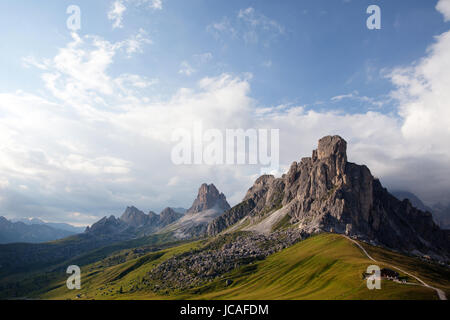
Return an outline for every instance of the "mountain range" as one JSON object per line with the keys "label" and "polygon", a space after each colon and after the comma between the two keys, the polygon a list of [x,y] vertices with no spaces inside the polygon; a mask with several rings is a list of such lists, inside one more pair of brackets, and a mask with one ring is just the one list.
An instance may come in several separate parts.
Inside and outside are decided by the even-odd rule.
{"label": "mountain range", "polygon": [[103,218],[86,229],[85,233],[99,235],[103,234],[114,235],[127,235],[131,238],[139,237],[149,235],[158,232],[172,232],[173,236],[179,239],[183,239],[197,237],[204,235],[210,222],[230,208],[228,203],[224,194],[218,191],[214,184],[202,184],[198,190],[198,194],[192,205],[188,210],[180,208],[165,208],[159,215],[151,211],[147,214],[133,206],[127,208],[119,218],[112,216]]}
{"label": "mountain range", "polygon": [[45,242],[60,239],[79,233],[83,230],[68,224],[52,223],[47,223],[38,219],[26,219],[18,221],[10,221],[4,217],[0,217],[0,243],[6,243],[23,242],[34,243]]}
{"label": "mountain range", "polygon": [[20,219],[11,219],[12,222],[20,222],[24,223],[28,225],[46,225],[56,229],[65,230],[74,233],[79,233],[84,232],[85,228],[86,227],[79,227],[66,223],[62,223],[46,222],[38,218],[22,218]]}
{"label": "mountain range", "polygon": [[444,205],[439,203],[434,205],[430,207],[426,205],[414,194],[410,192],[406,191],[393,191],[392,194],[399,199],[402,200],[408,199],[413,206],[423,211],[430,212],[433,214],[433,217],[436,222],[441,228],[446,230],[450,229],[450,205]]}
{"label": "mountain range", "polygon": [[[112,298],[123,292],[123,285],[131,297],[164,297],[194,298],[206,293],[214,294],[236,284],[236,290],[248,290],[240,286],[255,274],[266,281],[267,270],[285,270],[286,274],[275,274],[271,281],[276,281],[295,271],[294,278],[303,277],[297,272],[305,272],[305,285],[319,272],[334,279],[343,279],[348,271],[352,276],[350,282],[359,285],[361,267],[342,270],[342,265],[358,265],[360,251],[352,243],[357,243],[386,263],[395,262],[414,271],[414,266],[421,266],[423,274],[430,277],[424,270],[432,270],[433,283],[447,287],[450,256],[450,231],[441,229],[434,221],[428,209],[418,198],[404,192],[390,193],[365,165],[358,165],[347,160],[347,142],[339,136],[328,136],[319,140],[317,149],[310,156],[293,163],[288,171],[280,177],[265,175],[259,177],[249,189],[241,202],[231,208],[222,192],[212,184],[202,184],[190,208],[186,209],[167,208],[158,214],[151,211],[146,213],[133,206],[127,207],[119,218],[112,215],[102,218],[80,234],[47,243],[0,245],[0,289],[6,297],[30,295],[34,297],[73,297],[72,293],[64,291],[65,267],[72,264],[81,265],[90,275],[88,288],[83,291],[87,298]],[[261,291],[250,290],[248,297],[257,298],[252,292],[264,293],[267,288],[256,278],[250,282],[265,287]],[[11,283],[7,278],[20,273],[22,281]],[[290,292],[292,283],[288,280],[280,290]],[[367,296],[363,291],[353,291],[352,297]],[[340,287],[331,297],[341,297],[344,293]],[[406,290],[395,286],[399,297]],[[409,286],[411,292],[424,293],[413,286]],[[29,283],[40,283],[39,287],[32,290]],[[327,283],[321,283],[322,288],[328,287]],[[304,260],[292,261],[293,257]],[[296,248],[305,252],[296,253]],[[331,253],[327,245],[334,248]],[[37,281],[36,275],[43,275]]]}

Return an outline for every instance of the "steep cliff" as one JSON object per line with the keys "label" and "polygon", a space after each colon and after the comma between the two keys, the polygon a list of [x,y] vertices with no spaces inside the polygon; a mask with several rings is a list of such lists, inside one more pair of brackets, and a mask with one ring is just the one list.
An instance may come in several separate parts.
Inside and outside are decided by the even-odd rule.
{"label": "steep cliff", "polygon": [[[210,223],[208,227],[208,235],[216,235],[244,218],[252,225],[260,223],[266,216],[275,215],[288,218],[289,222],[308,234],[316,233],[322,231],[343,233],[363,239],[370,240],[391,248],[418,254],[425,253],[439,255],[449,255],[449,233],[440,229],[433,221],[431,214],[414,208],[408,200],[400,201],[389,193],[364,165],[358,165],[347,161],[347,142],[339,136],[328,136],[319,140],[318,148],[312,152],[312,157],[304,158],[298,163],[294,162],[287,173],[280,178],[269,176],[261,176],[250,189],[241,203]],[[263,228],[253,227],[248,230],[267,230]]]}

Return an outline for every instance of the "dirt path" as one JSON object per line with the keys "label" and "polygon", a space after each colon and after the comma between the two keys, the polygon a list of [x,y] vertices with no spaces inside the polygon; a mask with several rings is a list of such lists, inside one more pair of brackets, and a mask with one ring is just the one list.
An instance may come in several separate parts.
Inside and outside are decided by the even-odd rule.
{"label": "dirt path", "polygon": [[[416,276],[397,267],[390,264],[382,263],[401,272],[402,273],[406,274],[411,277],[417,280],[422,286],[435,290],[440,300],[447,300],[447,298],[444,291],[440,289],[431,286],[426,283],[422,280]],[[369,259],[373,261],[378,263],[379,262],[372,257],[371,257],[365,249],[356,241],[347,236],[343,236],[346,238],[357,245]]]}

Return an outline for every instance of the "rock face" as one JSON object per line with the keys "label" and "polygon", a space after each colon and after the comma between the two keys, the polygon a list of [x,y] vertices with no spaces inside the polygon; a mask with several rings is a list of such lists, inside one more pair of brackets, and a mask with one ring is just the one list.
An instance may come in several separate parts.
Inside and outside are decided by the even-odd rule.
{"label": "rock face", "polygon": [[209,223],[230,208],[228,203],[224,194],[219,192],[213,184],[208,185],[203,183],[199,189],[198,194],[191,207],[184,216],[175,223],[168,226],[168,230],[173,231],[176,237],[182,239],[201,236],[205,234]]}
{"label": "rock face", "polygon": [[339,136],[328,136],[319,140],[318,149],[313,151],[312,157],[302,159],[299,163],[293,162],[288,173],[279,178],[268,176],[261,176],[249,190],[242,202],[208,225],[208,234],[214,235],[224,230],[244,218],[254,223],[259,219],[280,209],[287,214],[291,224],[297,223],[300,229],[308,234],[324,231],[342,233],[377,242],[391,248],[414,253],[426,253],[440,255],[449,255],[449,233],[441,230],[433,221],[431,214],[414,208],[408,200],[401,201],[391,195],[371,173],[366,166],[348,162],[346,152],[347,142]]}
{"label": "rock face", "polygon": [[103,218],[96,223],[86,229],[87,233],[95,234],[99,235],[104,234],[108,234],[110,235],[117,234],[127,235],[131,238],[147,235],[153,233],[166,226],[180,219],[184,215],[171,208],[165,208],[159,215],[151,211],[147,214],[133,206],[125,208],[126,209],[119,219],[117,219],[113,216]]}
{"label": "rock face", "polygon": [[88,233],[98,235],[109,235],[121,233],[125,231],[130,228],[130,225],[120,219],[116,219],[112,214],[110,217],[105,217],[101,219],[90,227],[87,227],[85,232]]}
{"label": "rock face", "polygon": [[164,227],[178,220],[182,217],[183,217],[183,214],[176,211],[175,210],[175,209],[167,207],[160,213],[159,218],[159,225],[160,227]]}
{"label": "rock face", "polygon": [[152,221],[154,220],[158,220],[155,213],[151,212],[147,215],[143,212],[136,208],[137,207],[131,206],[133,207],[127,207],[125,211],[120,218],[120,220],[124,222],[133,227],[139,227],[157,221]]}
{"label": "rock face", "polygon": [[182,290],[199,286],[224,275],[229,272],[238,268],[256,261],[265,259],[268,256],[293,245],[304,238],[299,230],[289,230],[271,233],[270,235],[254,234],[228,235],[222,238],[213,239],[206,247],[177,255],[168,259],[154,268],[143,277],[142,283],[146,284],[152,283],[151,289],[155,292],[164,292],[167,290]]}
{"label": "rock face", "polygon": [[197,197],[194,201],[190,209],[188,209],[187,214],[192,214],[201,212],[210,209],[217,207],[225,211],[226,210],[231,209],[229,205],[224,194],[219,192],[216,187],[212,184],[208,185],[203,183],[199,189]]}

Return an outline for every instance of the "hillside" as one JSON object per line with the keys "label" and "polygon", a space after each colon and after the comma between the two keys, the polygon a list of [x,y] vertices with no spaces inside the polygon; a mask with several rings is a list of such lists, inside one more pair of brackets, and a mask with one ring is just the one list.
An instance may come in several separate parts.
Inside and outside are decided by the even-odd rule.
{"label": "hillside", "polygon": [[[76,292],[67,290],[63,279],[52,284],[47,292],[37,295],[44,299],[76,299],[78,294],[80,299],[261,299],[437,299],[437,295],[433,290],[417,285],[401,284],[382,280],[382,290],[368,290],[361,275],[372,262],[351,242],[342,236],[333,234],[321,234],[302,241],[290,247],[271,255],[266,259],[249,263],[216,278],[203,285],[185,290],[167,290],[155,294],[152,283],[145,282],[146,275],[153,269],[165,261],[208,245],[208,241],[190,243],[156,252],[116,264],[110,263],[127,252],[117,253],[104,260],[88,265],[82,268],[84,274],[82,290]],[[448,292],[450,288],[450,275],[449,271],[413,258],[402,256],[411,269],[417,270],[418,275],[422,276]],[[373,248],[388,257],[394,253],[378,248]],[[407,282],[415,282],[412,278]]]}

